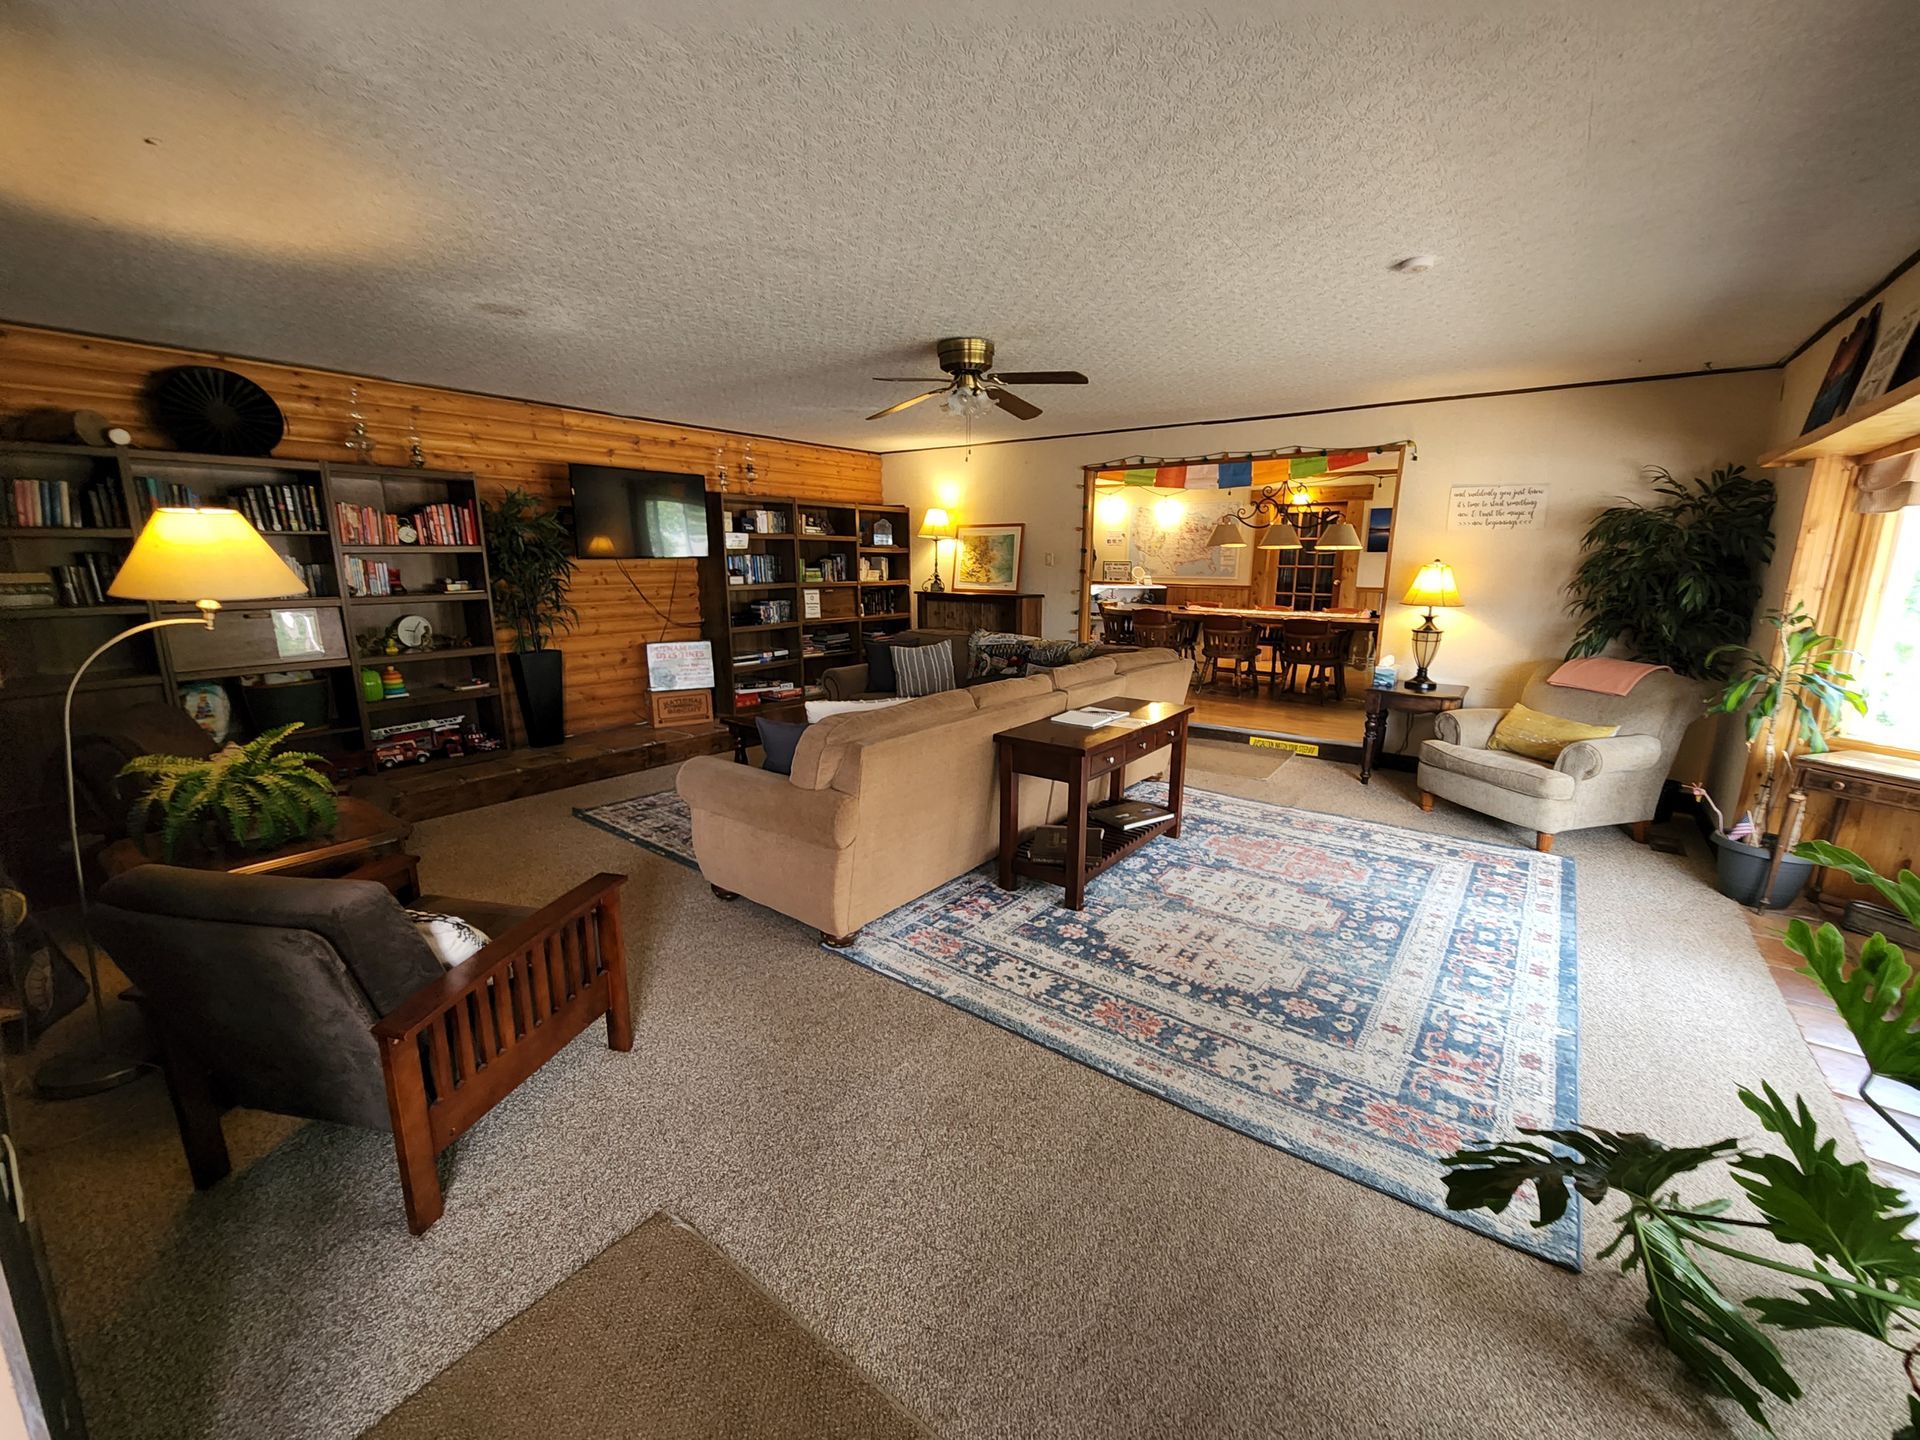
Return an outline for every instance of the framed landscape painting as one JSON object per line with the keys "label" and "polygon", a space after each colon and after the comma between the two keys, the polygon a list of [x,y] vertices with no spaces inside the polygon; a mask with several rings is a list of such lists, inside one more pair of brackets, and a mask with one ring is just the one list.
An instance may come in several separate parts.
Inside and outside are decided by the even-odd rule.
{"label": "framed landscape painting", "polygon": [[958,556],[953,588],[957,591],[996,593],[1018,592],[1025,524],[1009,524],[962,524],[957,527]]}

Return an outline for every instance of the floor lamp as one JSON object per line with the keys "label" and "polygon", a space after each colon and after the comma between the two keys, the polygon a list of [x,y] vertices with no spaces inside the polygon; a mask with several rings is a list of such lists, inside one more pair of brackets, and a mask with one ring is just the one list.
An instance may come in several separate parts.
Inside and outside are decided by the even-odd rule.
{"label": "floor lamp", "polygon": [[69,832],[99,1049],[99,1054],[53,1058],[35,1073],[35,1088],[48,1099],[78,1098],[125,1084],[139,1074],[139,1063],[111,1052],[95,947],[88,920],[85,866],[80,843],[73,755],[72,705],[82,679],[94,662],[118,643],[143,633],[184,625],[212,626],[222,601],[270,599],[307,594],[307,588],[240,512],[223,508],[160,508],[148,519],[107,591],[116,600],[194,603],[199,614],[155,619],[129,628],[97,647],[81,664],[66,689],[63,711],[64,766]]}

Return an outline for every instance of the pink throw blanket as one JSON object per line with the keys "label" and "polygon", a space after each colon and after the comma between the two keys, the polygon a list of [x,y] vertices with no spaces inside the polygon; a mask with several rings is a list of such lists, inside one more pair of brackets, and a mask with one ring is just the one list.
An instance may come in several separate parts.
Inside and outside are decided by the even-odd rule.
{"label": "pink throw blanket", "polygon": [[1670,670],[1671,667],[1604,657],[1587,657],[1565,661],[1548,679],[1548,683],[1557,686],[1616,696],[1625,696],[1649,674]]}

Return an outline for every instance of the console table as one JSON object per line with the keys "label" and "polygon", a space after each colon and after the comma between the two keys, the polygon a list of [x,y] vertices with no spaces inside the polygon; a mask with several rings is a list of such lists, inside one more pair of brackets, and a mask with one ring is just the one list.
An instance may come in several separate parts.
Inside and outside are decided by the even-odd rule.
{"label": "console table", "polygon": [[1043,595],[1038,593],[979,593],[948,590],[933,592],[922,590],[914,593],[915,628],[963,631],[990,630],[1037,637],[1043,634]]}
{"label": "console table", "polygon": [[1388,712],[1396,711],[1412,714],[1434,714],[1461,708],[1468,687],[1442,684],[1430,691],[1411,691],[1404,682],[1391,688],[1369,688],[1364,691],[1364,727],[1359,776],[1362,785],[1369,782],[1384,736]]}
{"label": "console table", "polygon": [[[1852,804],[1859,803],[1920,812],[1920,763],[1871,751],[1849,750],[1799,755],[1793,765],[1785,815],[1775,839],[1767,874],[1755,908],[1766,909],[1783,853],[1796,843],[1809,792],[1833,796],[1834,804],[1828,831],[1837,834]],[[1815,869],[1808,893],[1809,900],[1818,903],[1825,874],[1824,868]]]}
{"label": "console table", "polygon": [[[1161,834],[1180,835],[1191,705],[1118,698],[1098,702],[1101,707],[1128,711],[1128,723],[1087,729],[1043,719],[996,734],[1000,804],[999,886],[1011,890],[1018,874],[1064,885],[1066,908],[1083,909],[1086,883]],[[1172,751],[1166,819],[1142,830],[1103,837],[1098,854],[1087,853],[1089,791],[1096,780],[1108,776],[1108,803],[1119,800],[1124,792],[1126,766],[1166,747]],[[1018,779],[1022,774],[1065,783],[1068,789],[1069,856],[1064,864],[1040,861],[1019,854]]]}

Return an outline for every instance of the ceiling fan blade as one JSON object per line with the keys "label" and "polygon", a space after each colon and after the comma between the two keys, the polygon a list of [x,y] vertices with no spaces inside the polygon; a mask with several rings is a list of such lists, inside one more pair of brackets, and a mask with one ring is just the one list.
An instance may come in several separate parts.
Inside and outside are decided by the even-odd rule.
{"label": "ceiling fan blade", "polygon": [[945,393],[943,388],[925,392],[888,407],[867,417],[870,421],[882,418],[915,405],[933,396]]}
{"label": "ceiling fan blade", "polygon": [[988,386],[987,393],[997,406],[1021,420],[1031,420],[1044,412],[1040,408],[1007,390]]}
{"label": "ceiling fan blade", "polygon": [[1037,371],[1033,372],[997,372],[990,378],[999,383],[1028,385],[1039,384],[1088,384],[1088,377],[1078,371]]}
{"label": "ceiling fan blade", "polygon": [[872,377],[875,381],[888,382],[942,384],[950,383],[949,377]]}

